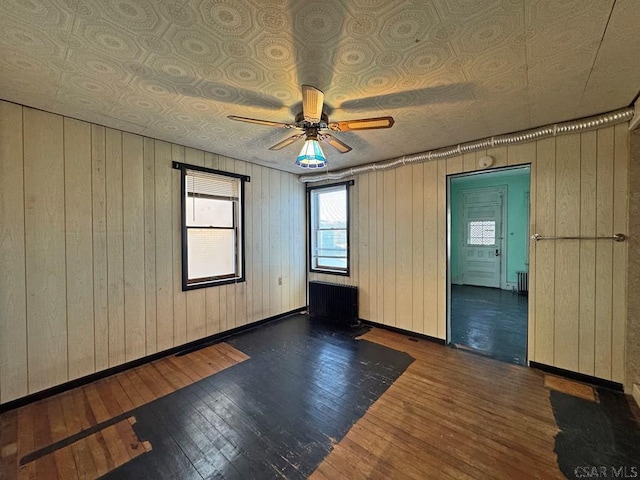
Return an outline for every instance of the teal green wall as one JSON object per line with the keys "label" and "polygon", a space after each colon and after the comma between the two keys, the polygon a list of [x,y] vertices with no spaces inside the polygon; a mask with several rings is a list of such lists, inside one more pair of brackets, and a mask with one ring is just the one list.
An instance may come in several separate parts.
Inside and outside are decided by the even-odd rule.
{"label": "teal green wall", "polygon": [[458,246],[460,242],[459,233],[459,207],[458,202],[460,190],[506,185],[507,191],[507,218],[505,227],[506,239],[506,279],[508,283],[517,283],[517,271],[528,270],[527,262],[528,234],[528,196],[530,188],[530,177],[529,168],[474,175],[452,178],[450,186],[451,212],[451,277],[452,283],[456,283],[459,271]]}

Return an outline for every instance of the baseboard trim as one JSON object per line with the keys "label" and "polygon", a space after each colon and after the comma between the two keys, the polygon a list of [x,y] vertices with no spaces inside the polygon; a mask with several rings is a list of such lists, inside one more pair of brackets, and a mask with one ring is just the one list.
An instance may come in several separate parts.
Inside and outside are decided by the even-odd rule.
{"label": "baseboard trim", "polygon": [[549,373],[601,387],[620,392],[624,391],[623,385],[620,383],[584,374],[536,362],[530,360],[529,366]]}
{"label": "baseboard trim", "polygon": [[388,325],[382,324],[368,320],[360,319],[361,322],[366,325],[374,326],[378,328],[384,329],[408,336],[412,338],[417,338],[444,345],[446,344],[446,340],[431,336],[414,332],[407,330]]}
{"label": "baseboard trim", "polygon": [[170,355],[180,356],[211,345],[231,336],[257,328],[267,323],[276,321],[292,315],[306,311],[308,307],[304,306],[293,310],[226,331],[222,332],[156,353],[73,380],[5,403],[0,405],[0,414],[52,396],[87,384],[129,369],[145,364]]}

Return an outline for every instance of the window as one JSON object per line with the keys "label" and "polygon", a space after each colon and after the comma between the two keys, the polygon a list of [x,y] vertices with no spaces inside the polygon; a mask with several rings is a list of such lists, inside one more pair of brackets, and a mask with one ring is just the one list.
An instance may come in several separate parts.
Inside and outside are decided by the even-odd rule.
{"label": "window", "polygon": [[310,259],[311,271],[349,275],[349,225],[348,212],[349,208],[348,187],[354,183],[352,181],[344,183],[327,186],[309,188],[310,224]]}
{"label": "window", "polygon": [[468,224],[467,245],[496,245],[496,221],[470,221]]}
{"label": "window", "polygon": [[180,168],[182,177],[182,218],[183,290],[206,287],[214,285],[244,281],[243,195],[244,191],[244,182],[248,177],[178,163],[174,161],[174,168]]}

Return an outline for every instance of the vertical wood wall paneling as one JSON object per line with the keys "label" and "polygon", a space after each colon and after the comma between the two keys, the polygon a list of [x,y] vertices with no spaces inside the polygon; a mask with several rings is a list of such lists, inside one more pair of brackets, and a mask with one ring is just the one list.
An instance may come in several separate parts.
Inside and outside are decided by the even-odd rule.
{"label": "vertical wood wall paneling", "polygon": [[413,231],[411,227],[413,216],[413,193],[412,170],[411,166],[404,166],[397,169],[396,180],[396,205],[395,220],[396,242],[396,282],[388,287],[395,288],[396,308],[396,327],[408,330],[412,330],[413,290],[412,286],[413,280]]}
{"label": "vertical wood wall paneling", "polygon": [[463,156],[458,155],[454,157],[449,158],[446,162],[447,166],[447,174],[450,175],[461,173],[464,171],[464,161]]}
{"label": "vertical wood wall paneling", "polygon": [[370,206],[368,201],[369,195],[369,184],[367,176],[364,175],[356,179],[358,186],[357,195],[358,199],[353,199],[352,203],[356,203],[360,206],[359,210],[358,227],[358,244],[357,249],[360,255],[359,272],[358,294],[359,318],[370,318],[370,300],[371,296],[370,279],[370,253],[369,234],[370,228],[369,224]]}
{"label": "vertical wood wall paneling", "polygon": [[27,351],[27,304],[25,280],[25,228],[23,130],[23,110],[20,106],[0,100],[0,272],[0,304],[2,308],[0,315],[0,404],[28,394]]}
{"label": "vertical wood wall paneling", "polygon": [[[613,281],[613,241],[606,239],[596,241],[596,313],[595,336],[595,376],[603,378],[611,378],[612,321]],[[614,157],[614,127],[609,127],[598,130],[597,143],[597,185],[596,208],[596,232],[598,236],[608,236],[613,234],[613,219]]]}
{"label": "vertical wood wall paneling", "polygon": [[155,194],[155,140],[148,138],[144,138],[143,143],[143,194],[144,202],[143,206],[144,226],[144,269],[145,301],[145,332],[146,354],[150,355],[158,351],[157,340],[157,319],[156,266],[156,227],[155,223],[156,217]]}
{"label": "vertical wood wall paneling", "polygon": [[255,197],[255,186],[253,178],[253,170],[251,165],[247,165],[245,173],[251,177],[251,181],[245,184],[244,208],[245,212],[244,220],[245,258],[245,270],[244,272],[246,281],[245,294],[245,299],[246,323],[251,323],[254,319],[254,294],[256,286],[254,272],[254,252],[252,239],[256,238],[254,231],[254,226],[255,210],[253,206],[256,204]]}
{"label": "vertical wood wall paneling", "polygon": [[281,231],[279,220],[281,185],[279,172],[275,170],[269,170],[270,203],[272,206],[269,217],[269,227],[270,250],[269,254],[270,266],[269,270],[271,273],[268,280],[269,292],[269,317],[275,314],[282,302],[281,291],[279,280],[281,276],[280,263],[281,249],[280,251]]}
{"label": "vertical wood wall paneling", "polygon": [[468,152],[463,155],[463,171],[466,172],[471,172],[476,170],[476,152]]}
{"label": "vertical wood wall paneling", "polygon": [[263,215],[258,213],[257,205],[263,205],[262,178],[263,169],[255,165],[251,166],[251,186],[253,203],[246,205],[254,211],[251,219],[253,236],[246,236],[246,248],[252,250],[253,265],[252,266],[252,275],[249,280],[253,286],[253,295],[248,297],[249,305],[249,317],[252,322],[263,317],[263,284],[264,260],[263,247],[264,243],[262,240],[265,236],[262,229],[263,221]]}
{"label": "vertical wood wall paneling", "polygon": [[425,249],[424,238],[424,185],[423,181],[424,171],[424,164],[420,163],[411,166],[412,188],[412,216],[411,220],[412,230],[412,276],[413,280],[412,285],[413,290],[412,295],[412,308],[411,323],[408,329],[418,332],[422,332],[424,327],[424,253]]}
{"label": "vertical wood wall paneling", "polygon": [[507,165],[510,166],[517,165],[525,162],[520,158],[521,157],[520,153],[522,148],[526,145],[536,145],[533,143],[529,144],[523,144],[511,145],[507,146]]}
{"label": "vertical wood wall paneling", "polygon": [[[555,286],[554,279],[555,251],[556,241],[540,241],[535,244],[536,269],[535,280],[536,297],[530,300],[536,302],[535,308],[536,312],[535,341],[536,361],[545,364],[554,365],[554,334],[555,330],[554,295]],[[536,165],[536,211],[535,232],[544,236],[555,236],[555,163],[556,159],[555,144],[555,137],[538,142]]]}
{"label": "vertical wood wall paneling", "polygon": [[290,303],[289,290],[291,265],[288,264],[286,260],[288,257],[290,249],[290,235],[291,233],[289,220],[291,213],[289,206],[290,194],[289,182],[287,176],[280,173],[281,182],[279,207],[280,206],[281,231],[280,252],[280,260],[281,281],[280,290],[282,302],[280,309],[287,310]]}
{"label": "vertical wood wall paneling", "polygon": [[[578,371],[583,374],[594,375],[595,359],[595,314],[596,292],[595,288],[596,258],[596,241],[581,241],[579,247],[580,283],[579,302],[580,307],[579,318],[579,360]],[[596,131],[581,133],[581,154],[580,177],[581,186],[580,199],[580,236],[591,237],[596,236],[596,194],[597,184],[596,169],[597,135]]]}
{"label": "vertical wood wall paneling", "polygon": [[306,243],[303,242],[304,237],[297,233],[297,229],[303,232],[306,230],[306,220],[302,213],[305,199],[299,193],[306,187],[295,179],[288,178],[290,189],[290,195],[287,206],[289,210],[290,234],[290,241],[288,255],[291,259],[291,251],[300,253],[292,258],[290,267],[291,275],[289,286],[291,308],[297,308],[293,305],[306,305],[305,301],[300,302],[299,289],[297,286],[306,283],[305,279],[300,275],[304,270],[303,262],[306,256]]}
{"label": "vertical wood wall paneling", "polygon": [[[186,292],[186,337],[187,341],[192,341],[206,336],[206,320],[205,301],[206,289],[194,289]],[[190,148],[185,148],[185,163],[197,166],[204,167],[204,152]]]}
{"label": "vertical wood wall paneling", "polygon": [[[295,293],[296,297],[295,305],[300,306],[307,305],[306,296],[306,289],[307,279],[306,275],[307,269],[307,227],[306,204],[306,186],[295,178],[294,183],[295,187],[294,190],[296,198],[293,203],[296,207],[296,222],[294,222],[294,245],[295,251],[299,253],[295,255],[296,271]],[[302,229],[299,228],[302,224]]]}
{"label": "vertical wood wall paneling", "polygon": [[[171,169],[171,160],[185,161],[185,148],[5,103],[0,103],[0,216],[0,265],[7,273],[0,282],[0,402],[6,402],[93,370],[98,371],[155,350],[161,350],[187,342],[187,295],[181,290],[180,173]],[[550,235],[578,228],[581,235],[627,233],[628,134],[625,124],[582,134],[478,152],[451,159],[403,167],[397,171],[373,172],[357,177],[352,199],[353,228],[352,277],[339,277],[340,283],[359,284],[365,292],[362,310],[372,320],[397,326],[408,318],[406,329],[443,338],[446,334],[445,297],[446,172],[477,170],[477,159],[485,153],[508,165],[532,162],[531,233]],[[605,240],[579,242],[579,248],[565,253],[561,242],[543,241],[530,246],[529,359],[617,381],[623,380],[627,244]],[[245,199],[252,238],[246,238],[252,257],[246,285],[204,289],[204,336],[244,323],[257,320],[301,306],[305,299],[304,271],[306,247],[294,252],[290,244],[305,245],[305,190],[291,175],[221,157],[205,153],[204,163],[219,169],[250,173],[252,193]],[[411,291],[407,313],[402,303],[406,292],[396,289],[397,278]],[[410,245],[411,268],[408,273],[398,265],[406,263],[406,245]],[[85,354],[93,348],[95,368]],[[336,282],[336,276],[323,275],[316,278]],[[81,257],[88,258],[88,268],[80,269]],[[563,260],[577,254],[573,267]],[[92,336],[93,340],[80,345],[77,339]],[[299,206],[289,205],[298,194]],[[406,172],[413,176],[407,189]]]}
{"label": "vertical wood wall paneling", "polygon": [[383,268],[383,282],[382,289],[384,300],[384,307],[383,318],[386,325],[396,326],[396,292],[395,288],[396,282],[396,225],[395,221],[396,211],[396,178],[397,170],[391,169],[383,172],[383,197],[384,201],[383,208],[383,257],[384,261]]}
{"label": "vertical wood wall paneling", "polygon": [[25,217],[27,308],[27,328],[29,344],[37,348],[28,348],[29,389],[40,390],[68,381],[68,351],[66,297],[66,273],[65,258],[63,117],[27,108],[24,112],[24,183],[26,204]]}
{"label": "vertical wood wall paneling", "polygon": [[[481,170],[477,163],[484,154],[495,158],[494,167],[531,164],[529,234],[538,233],[546,236],[605,235],[626,231],[626,190],[628,162],[628,134],[623,124],[614,128],[542,140],[525,144],[494,148],[448,159],[409,166],[422,172],[412,172],[410,217],[400,218],[406,212],[407,166],[392,171],[370,172],[355,179],[359,188],[364,181],[369,192],[360,191],[352,198],[359,204],[352,209],[357,225],[358,268],[355,275],[345,281],[359,286],[365,306],[360,309],[364,318],[443,338],[446,334],[446,174]],[[626,285],[623,273],[627,252],[625,244],[609,241],[552,241],[529,242],[529,298],[528,359],[608,379],[622,378],[624,351],[617,347],[624,339],[624,295]],[[403,325],[406,290],[411,289],[410,325]],[[407,276],[405,256],[409,237],[411,245],[411,270]],[[596,348],[601,349],[600,370],[596,366]],[[310,277],[332,281],[329,275],[313,275]]]}
{"label": "vertical wood wall paneling", "polygon": [[[253,181],[245,199],[250,266],[247,283],[202,289],[189,296],[189,331],[187,327],[187,295],[181,288],[182,267],[180,173],[172,168],[172,160],[185,161],[185,147],[166,143],[0,101],[0,267],[5,274],[0,280],[0,398],[1,404],[38,391],[158,351],[231,328],[303,306],[306,300],[305,273],[304,188],[293,175],[187,148],[187,161],[237,173],[251,174]],[[277,298],[271,299],[270,285]],[[221,326],[221,312],[226,324]]]}
{"label": "vertical wood wall paneling", "polygon": [[[350,250],[350,265],[352,266],[349,277],[341,277],[346,285],[353,285],[357,286],[359,282],[360,272],[360,252],[358,247]],[[359,225],[360,217],[360,213],[361,206],[357,200],[351,201],[350,207],[352,211],[352,217],[355,221],[351,231],[353,244],[357,246],[359,245],[359,237],[360,229]],[[356,199],[357,199],[360,186],[356,179],[352,188],[354,188],[352,193]],[[354,180],[352,177],[347,180]]]}
{"label": "vertical wood wall paneling", "polygon": [[[95,370],[102,370],[112,366],[111,359],[111,318],[109,314],[109,307],[108,288],[109,284],[108,269],[108,227],[107,206],[108,199],[107,184],[107,163],[106,153],[107,137],[105,128],[100,126],[92,125],[91,129],[92,143],[91,161],[92,165],[92,215],[93,223],[92,227],[93,247],[93,300],[95,359]],[[122,327],[124,324],[124,319],[122,319]]]}
{"label": "vertical wood wall paneling", "polygon": [[86,267],[93,263],[92,219],[91,162],[91,125],[65,117],[64,122],[65,220],[66,264],[68,345],[69,380],[90,374],[95,371],[95,355],[93,309],[93,270]]}
{"label": "vertical wood wall paneling", "polygon": [[447,297],[447,271],[446,252],[447,230],[447,203],[446,199],[447,187],[447,159],[442,159],[437,161],[438,168],[437,173],[437,247],[437,303],[438,307],[437,312],[437,331],[435,336],[442,339],[446,339]]}
{"label": "vertical wood wall paneling", "polygon": [[[271,259],[271,243],[265,243],[262,247],[262,310],[264,318],[271,316],[271,277],[272,268]],[[261,178],[262,190],[261,194],[262,198],[261,203],[264,205],[273,205],[271,202],[271,195],[270,191],[273,187],[271,183],[271,170],[263,169]],[[267,238],[271,239],[270,218],[273,214],[271,209],[268,209],[262,213],[262,238]]]}
{"label": "vertical wood wall paneling", "polygon": [[306,302],[300,298],[298,285],[305,284],[306,280],[301,275],[304,270],[304,260],[306,256],[306,244],[302,235],[306,228],[305,216],[303,214],[304,197],[301,194],[304,188],[303,184],[299,183],[297,179],[293,178],[288,178],[290,185],[291,191],[289,199],[290,218],[290,235],[291,241],[288,252],[288,258],[291,263],[292,275],[289,287],[291,300],[291,309],[296,308],[301,305],[306,305]]}
{"label": "vertical wood wall paneling", "polygon": [[[554,329],[554,366],[573,371],[578,371],[579,329],[579,244],[580,240],[560,240],[556,242],[555,277],[555,320]],[[559,136],[556,141],[556,170],[555,234],[559,236],[578,236],[580,231],[580,135]]]}
{"label": "vertical wood wall paneling", "polygon": [[107,273],[107,289],[99,295],[107,294],[108,314],[108,327],[106,333],[108,344],[108,365],[113,366],[125,363],[125,313],[124,290],[124,237],[123,214],[123,173],[122,140],[122,132],[112,129],[103,130],[99,132],[98,142],[94,135],[95,148],[102,151],[101,155],[105,155],[106,173],[106,251]]}
{"label": "vertical wood wall paneling", "polygon": [[[424,164],[424,201],[423,205],[424,217],[424,234],[423,238],[425,246],[424,259],[424,319],[421,333],[435,337],[438,333],[438,324],[441,320],[438,314],[438,260],[440,253],[438,249],[438,193],[438,164],[435,160]],[[446,318],[442,319],[446,323]]]}
{"label": "vertical wood wall paneling", "polygon": [[376,259],[377,265],[376,288],[377,293],[376,318],[371,319],[379,323],[385,323],[385,310],[384,308],[385,298],[384,294],[385,290],[385,276],[384,245],[385,237],[384,202],[384,172],[380,171],[371,174],[375,176],[375,190],[376,232],[377,252]]}
{"label": "vertical wood wall paneling", "polygon": [[377,241],[377,226],[379,218],[377,212],[377,174],[375,172],[364,175],[361,181],[368,181],[368,197],[367,201],[369,205],[368,231],[369,251],[369,285],[370,293],[368,297],[367,317],[363,317],[368,320],[376,321],[378,308],[377,309],[378,295],[377,291],[378,277],[378,257],[379,247]]}
{"label": "vertical wood wall paneling", "polygon": [[[182,290],[182,250],[181,227],[181,174],[179,170],[172,169],[172,217],[173,247],[173,303],[174,307],[173,312],[174,340],[175,345],[180,345],[186,343],[187,336],[186,315],[187,317],[186,296]],[[177,145],[172,145],[172,160],[184,163],[185,159],[184,147]]]}
{"label": "vertical wood wall paneling", "polygon": [[171,144],[160,141],[155,141],[154,154],[154,170],[155,182],[154,186],[155,200],[155,247],[156,269],[156,305],[157,319],[156,324],[157,350],[161,351],[174,347],[173,306],[173,240],[172,209],[172,189]]}
{"label": "vertical wood wall paneling", "polygon": [[124,233],[125,337],[125,361],[130,361],[144,356],[146,351],[145,278],[144,191],[144,176],[143,138],[135,134],[124,133],[122,141],[123,163],[123,217]]}
{"label": "vertical wood wall paneling", "polygon": [[[622,384],[625,380],[625,348],[627,307],[626,303],[627,277],[626,273],[627,268],[628,242],[613,242],[613,272],[614,272],[612,297],[612,333],[611,360],[612,368],[611,379]],[[613,168],[614,174],[613,207],[613,229],[612,234],[619,233],[628,234],[628,198],[629,140],[629,132],[626,124],[619,124],[614,127],[614,163]]]}

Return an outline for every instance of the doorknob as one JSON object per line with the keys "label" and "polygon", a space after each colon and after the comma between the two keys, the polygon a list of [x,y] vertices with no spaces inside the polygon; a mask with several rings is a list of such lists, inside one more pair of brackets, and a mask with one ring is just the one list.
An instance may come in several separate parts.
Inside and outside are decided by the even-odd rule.
{"label": "doorknob", "polygon": [[495,252],[495,256],[500,256],[499,249],[496,249]]}

